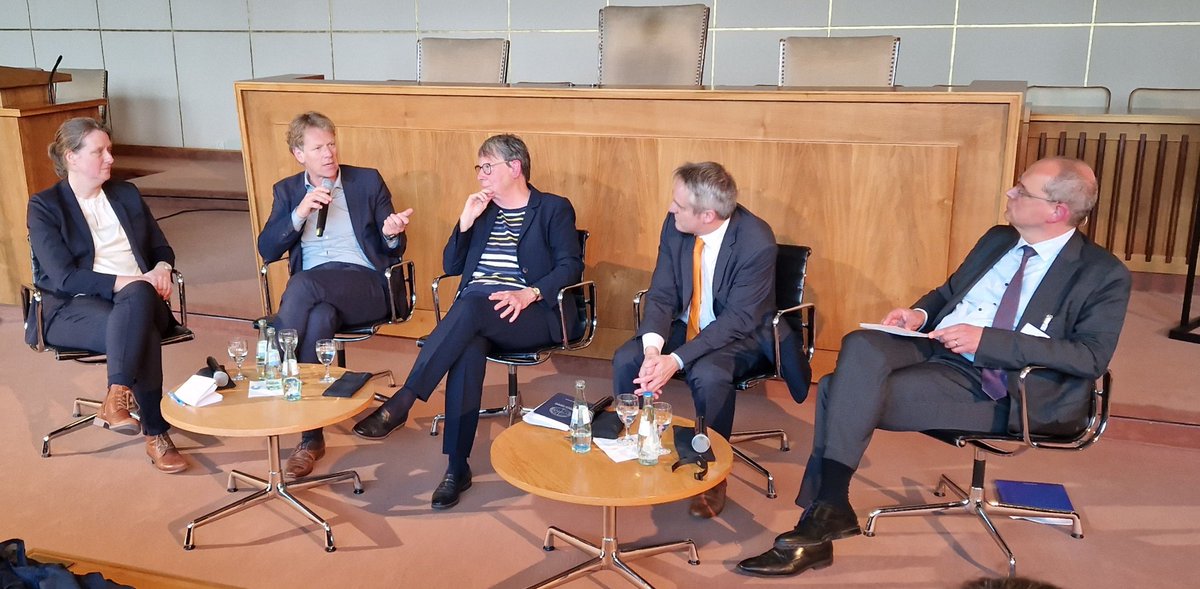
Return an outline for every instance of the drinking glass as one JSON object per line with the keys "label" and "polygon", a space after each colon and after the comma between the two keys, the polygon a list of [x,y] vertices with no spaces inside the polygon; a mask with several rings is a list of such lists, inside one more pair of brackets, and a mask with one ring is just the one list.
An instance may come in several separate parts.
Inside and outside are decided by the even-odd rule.
{"label": "drinking glass", "polygon": [[336,380],[330,374],[330,366],[333,361],[336,354],[336,348],[334,340],[330,339],[322,339],[317,341],[315,349],[318,360],[325,366],[325,374],[320,380],[321,383],[331,383]]}
{"label": "drinking glass", "polygon": [[229,340],[227,350],[228,355],[235,364],[238,370],[237,375],[232,379],[235,381],[244,381],[245,377],[242,372],[242,366],[248,354],[248,349],[246,340],[240,337],[236,337]]}
{"label": "drinking glass", "polygon": [[634,444],[636,439],[630,432],[630,427],[637,417],[639,411],[637,395],[632,394],[618,394],[617,401],[616,411],[618,415],[625,427],[625,432],[621,442],[628,445]]}
{"label": "drinking glass", "polygon": [[283,376],[297,376],[299,373],[298,363],[296,359],[295,351],[298,343],[298,334],[296,329],[283,329],[278,331],[278,338],[280,345],[283,349],[283,357],[281,365]]}
{"label": "drinking glass", "polygon": [[[672,407],[668,402],[654,402],[655,421],[655,425],[658,429],[659,439],[662,440],[665,431],[672,421]],[[660,455],[665,455],[671,452],[665,447],[661,447],[659,451]]]}

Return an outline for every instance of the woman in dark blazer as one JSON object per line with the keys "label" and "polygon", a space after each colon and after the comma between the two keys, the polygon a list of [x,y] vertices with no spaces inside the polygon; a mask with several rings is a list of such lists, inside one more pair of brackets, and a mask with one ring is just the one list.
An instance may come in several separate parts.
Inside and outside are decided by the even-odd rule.
{"label": "woman in dark blazer", "polygon": [[[74,118],[62,124],[48,150],[61,182],[30,197],[27,221],[35,263],[35,284],[44,291],[42,306],[46,342],[53,345],[84,349],[107,355],[108,391],[93,424],[125,434],[144,433],[148,457],[158,470],[172,474],[186,469],[189,465],[172,444],[159,406],[162,394],[161,338],[175,325],[165,300],[171,295],[174,253],[134,185],[110,179],[113,159],[109,134],[99,122],[89,118]],[[142,421],[130,415],[136,409]],[[27,331],[26,340],[37,335]]]}
{"label": "woman in dark blazer", "polygon": [[471,473],[467,463],[476,433],[487,354],[492,349],[520,350],[555,345],[563,338],[556,298],[559,290],[581,280],[583,263],[573,208],[567,198],[539,191],[528,183],[529,153],[523,141],[514,135],[500,135],[489,138],[479,149],[476,171],[482,190],[468,196],[458,223],[454,227],[444,251],[444,272],[462,276],[457,300],[426,340],[403,387],[391,399],[354,427],[355,434],[370,439],[381,439],[404,424],[415,399],[427,400],[442,378],[446,377],[446,418],[442,452],[448,455],[449,467],[431,500],[434,509],[446,509],[458,504],[460,493],[471,486]]}

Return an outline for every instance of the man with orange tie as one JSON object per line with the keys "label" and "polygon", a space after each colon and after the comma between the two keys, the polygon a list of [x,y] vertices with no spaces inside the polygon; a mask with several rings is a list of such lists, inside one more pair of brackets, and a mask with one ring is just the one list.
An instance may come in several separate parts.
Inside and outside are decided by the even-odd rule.
{"label": "man with orange tie", "polygon": [[[649,290],[644,299],[644,316],[636,336],[617,350],[613,358],[615,394],[652,391],[657,398],[665,384],[680,370],[691,390],[697,416],[703,416],[711,429],[728,439],[733,429],[736,379],[763,362],[775,362],[771,317],[776,309],[775,295],[776,239],[768,224],[737,203],[737,186],[732,176],[718,162],[686,163],[675,170],[671,202],[661,233],[658,257]],[[802,402],[807,395],[811,372],[796,335],[782,322],[781,370],[795,401]],[[725,504],[727,482],[693,498],[690,511],[695,517],[710,518],[720,513]]]}

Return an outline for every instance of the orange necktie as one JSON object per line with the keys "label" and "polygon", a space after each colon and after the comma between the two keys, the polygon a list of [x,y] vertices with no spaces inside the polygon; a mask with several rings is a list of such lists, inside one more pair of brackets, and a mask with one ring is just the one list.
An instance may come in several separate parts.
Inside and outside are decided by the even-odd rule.
{"label": "orange necktie", "polygon": [[701,256],[704,244],[701,238],[696,237],[693,253],[692,284],[693,289],[687,325],[687,340],[693,339],[700,333],[700,322],[702,295],[702,269]]}

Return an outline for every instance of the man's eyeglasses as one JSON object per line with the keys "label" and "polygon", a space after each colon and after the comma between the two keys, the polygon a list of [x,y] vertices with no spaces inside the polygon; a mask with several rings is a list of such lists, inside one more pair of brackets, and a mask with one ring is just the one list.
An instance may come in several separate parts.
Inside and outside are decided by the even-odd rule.
{"label": "man's eyeglasses", "polygon": [[1015,186],[1005,194],[1010,198],[1027,198],[1039,200],[1054,204],[1060,203],[1061,201],[1055,199],[1033,195],[1020,186]]}
{"label": "man's eyeglasses", "polygon": [[490,175],[494,167],[506,165],[515,160],[503,160],[503,161],[491,163],[485,163],[481,165],[475,165],[474,168],[477,173],[481,171],[486,175]]}

